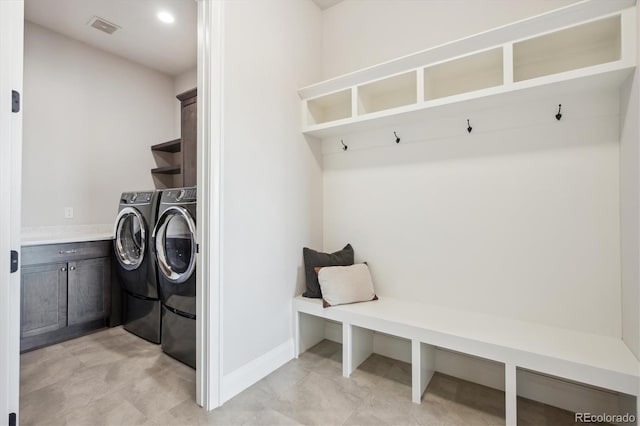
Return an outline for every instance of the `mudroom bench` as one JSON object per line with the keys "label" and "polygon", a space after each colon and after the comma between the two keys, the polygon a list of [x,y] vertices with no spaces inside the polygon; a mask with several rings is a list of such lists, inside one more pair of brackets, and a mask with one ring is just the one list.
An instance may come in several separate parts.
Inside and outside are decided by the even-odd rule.
{"label": "mudroom bench", "polygon": [[342,323],[342,354],[343,376],[347,377],[373,353],[373,332],[379,332],[406,339],[411,342],[412,385],[412,401],[420,404],[424,392],[435,370],[435,349],[442,348],[503,363],[505,371],[505,389],[506,425],[515,425],[517,421],[517,392],[516,369],[524,369],[618,392],[637,397],[640,389],[639,362],[621,339],[597,335],[485,314],[463,311],[409,301],[383,297],[376,301],[324,308],[320,299],[310,299],[299,296],[293,300],[295,351],[296,357],[325,338],[325,319]]}

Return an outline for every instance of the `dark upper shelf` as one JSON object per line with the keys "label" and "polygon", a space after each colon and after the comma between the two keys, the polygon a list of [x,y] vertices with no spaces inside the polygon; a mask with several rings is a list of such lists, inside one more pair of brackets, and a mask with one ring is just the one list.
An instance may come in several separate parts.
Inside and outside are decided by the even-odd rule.
{"label": "dark upper shelf", "polygon": [[168,174],[173,175],[181,173],[181,168],[178,164],[178,166],[170,166],[155,168],[151,170],[151,173],[156,174]]}
{"label": "dark upper shelf", "polygon": [[181,151],[181,139],[176,139],[170,141],[158,144],[151,146],[151,151],[159,151],[163,152],[176,153]]}

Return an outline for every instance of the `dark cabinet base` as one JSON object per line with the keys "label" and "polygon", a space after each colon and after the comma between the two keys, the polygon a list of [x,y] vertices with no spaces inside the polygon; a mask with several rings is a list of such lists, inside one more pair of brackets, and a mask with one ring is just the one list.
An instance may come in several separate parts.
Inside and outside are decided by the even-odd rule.
{"label": "dark cabinet base", "polygon": [[53,331],[34,336],[24,337],[20,340],[20,351],[21,353],[33,350],[72,339],[106,328],[107,326],[105,318],[85,323],[73,325]]}
{"label": "dark cabinet base", "polygon": [[111,240],[102,241],[54,244],[22,247],[21,295],[21,311],[20,348],[23,352],[74,338],[92,331],[104,328],[110,324],[111,306]]}

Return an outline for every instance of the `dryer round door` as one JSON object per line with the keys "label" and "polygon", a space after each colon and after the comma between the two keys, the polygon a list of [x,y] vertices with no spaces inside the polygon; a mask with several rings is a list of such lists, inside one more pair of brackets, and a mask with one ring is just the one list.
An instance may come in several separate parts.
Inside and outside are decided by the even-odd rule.
{"label": "dryer round door", "polygon": [[196,242],[195,237],[196,229],[194,220],[187,210],[178,206],[171,206],[161,214],[154,231],[155,251],[159,270],[166,279],[177,284],[182,283],[190,278],[195,268],[196,262]]}
{"label": "dryer round door", "polygon": [[143,217],[138,210],[132,207],[126,207],[120,211],[116,220],[114,248],[117,260],[123,268],[129,271],[137,269],[143,263],[146,247],[146,224]]}

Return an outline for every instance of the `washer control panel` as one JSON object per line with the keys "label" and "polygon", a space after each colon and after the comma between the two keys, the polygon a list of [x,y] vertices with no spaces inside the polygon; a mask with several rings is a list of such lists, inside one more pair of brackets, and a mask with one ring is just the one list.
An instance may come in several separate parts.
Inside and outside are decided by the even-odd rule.
{"label": "washer control panel", "polygon": [[120,200],[121,204],[133,204],[148,203],[152,200],[153,192],[129,192],[127,193],[123,193]]}

